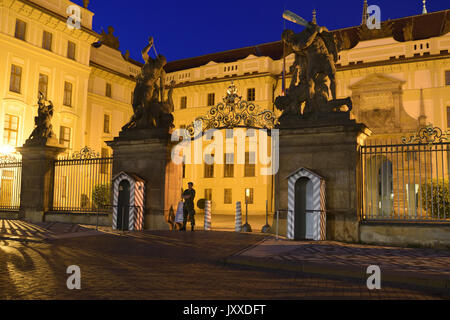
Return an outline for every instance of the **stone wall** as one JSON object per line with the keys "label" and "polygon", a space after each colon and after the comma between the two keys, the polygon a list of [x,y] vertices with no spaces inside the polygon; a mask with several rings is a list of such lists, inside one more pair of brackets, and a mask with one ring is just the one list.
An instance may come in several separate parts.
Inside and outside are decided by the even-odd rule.
{"label": "stone wall", "polygon": [[431,247],[438,248],[450,248],[450,224],[438,223],[393,223],[389,222],[385,223],[379,222],[362,222],[360,225],[360,242],[371,244],[386,245],[409,246]]}

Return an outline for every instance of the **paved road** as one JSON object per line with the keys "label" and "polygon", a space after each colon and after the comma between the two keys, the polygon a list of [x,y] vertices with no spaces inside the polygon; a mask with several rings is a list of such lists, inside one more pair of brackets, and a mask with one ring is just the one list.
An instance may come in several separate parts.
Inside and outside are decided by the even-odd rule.
{"label": "paved road", "polygon": [[[111,234],[78,238],[61,239],[43,243],[22,242],[0,239],[0,299],[214,299],[322,299],[326,298],[371,299],[440,299],[439,295],[422,292],[412,288],[383,286],[381,291],[369,291],[365,285],[365,279],[357,281],[306,276],[287,272],[277,272],[225,265],[222,261],[227,257],[263,239],[261,235],[238,234],[229,232],[162,232],[145,232],[123,236]],[[81,291],[69,291],[66,286],[67,275],[66,268],[70,265],[78,265],[81,269]]]}

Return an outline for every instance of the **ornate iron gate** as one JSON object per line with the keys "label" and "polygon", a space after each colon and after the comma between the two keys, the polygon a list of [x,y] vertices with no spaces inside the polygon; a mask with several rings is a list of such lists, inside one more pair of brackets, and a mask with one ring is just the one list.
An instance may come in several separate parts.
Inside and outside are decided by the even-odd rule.
{"label": "ornate iron gate", "polygon": [[65,213],[69,212],[74,213],[111,212],[111,189],[112,167],[112,158],[108,157],[103,158],[97,153],[85,146],[82,150],[64,158],[55,161],[55,167],[54,190],[52,211],[57,212]]}
{"label": "ornate iron gate", "polygon": [[390,142],[374,143],[361,147],[362,180],[361,187],[362,206],[360,214],[362,220],[390,220],[413,221],[450,221],[450,202],[449,197],[450,181],[449,177],[450,171],[450,137],[440,129],[429,126],[421,129],[414,135],[408,138],[403,138],[401,142]]}
{"label": "ornate iron gate", "polygon": [[0,211],[18,211],[20,208],[20,202],[22,170],[22,162],[19,157],[15,157],[14,155],[7,154],[9,155],[1,155],[0,158]]}

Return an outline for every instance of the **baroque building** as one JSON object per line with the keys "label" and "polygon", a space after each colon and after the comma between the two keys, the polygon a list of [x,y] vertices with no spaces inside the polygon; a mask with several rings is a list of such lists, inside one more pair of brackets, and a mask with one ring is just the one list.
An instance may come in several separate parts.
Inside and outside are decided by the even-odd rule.
{"label": "baroque building", "polygon": [[[99,34],[92,30],[93,13],[86,6],[81,9],[81,29],[67,29],[67,8],[74,3],[66,0],[5,0],[0,2],[0,64],[3,75],[0,79],[0,127],[2,151],[9,152],[23,144],[34,128],[34,117],[37,112],[37,95],[40,90],[55,106],[53,126],[61,144],[65,145],[70,152],[88,146],[106,156],[111,154],[105,142],[113,139],[132,115],[131,101],[136,77],[142,64],[129,58],[129,53],[119,52],[119,40],[114,36],[112,28]],[[337,67],[337,98],[352,97],[354,105],[352,116],[359,122],[365,123],[374,133],[368,140],[395,140],[415,132],[419,127],[429,124],[447,129],[450,123],[450,9],[392,20],[384,21],[380,30],[370,30],[364,25],[365,16],[361,25],[332,31],[342,44]],[[203,116],[225,96],[227,89],[233,81],[242,99],[280,115],[274,108],[274,99],[282,94],[283,50],[281,42],[272,42],[170,62],[166,65],[167,83],[177,82],[173,93],[175,124],[177,128],[187,127],[198,117]],[[211,199],[213,214],[234,214],[236,201],[248,202],[249,214],[264,215],[268,201],[269,211],[273,211],[273,177],[260,174],[261,166],[250,161],[255,155],[246,147],[244,164],[228,165],[186,164],[183,169],[184,187],[190,181],[194,182],[198,199]],[[287,83],[289,87],[289,68],[295,57],[291,55],[286,57]],[[224,156],[236,160],[237,154],[229,152]],[[101,39],[103,46],[93,45]]]}

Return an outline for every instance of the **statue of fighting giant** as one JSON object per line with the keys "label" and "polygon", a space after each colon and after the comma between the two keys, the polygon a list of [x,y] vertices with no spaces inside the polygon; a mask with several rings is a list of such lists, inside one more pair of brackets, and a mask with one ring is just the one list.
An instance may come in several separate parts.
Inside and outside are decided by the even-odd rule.
{"label": "statue of fighting giant", "polygon": [[172,80],[168,95],[167,100],[164,100],[165,96],[165,79],[166,73],[164,69],[167,61],[163,55],[157,54],[155,49],[156,58],[152,58],[148,53],[154,46],[154,40],[150,36],[148,45],[142,51],[142,56],[145,62],[139,75],[136,80],[136,86],[133,95],[133,101],[132,105],[134,114],[132,118],[122,129],[125,131],[132,129],[148,129],[159,128],[168,129],[173,128],[173,117],[172,113],[174,109],[172,96],[174,84]]}
{"label": "statue of fighting giant", "polygon": [[[333,34],[324,27],[320,27],[314,23],[305,20],[289,11],[286,11],[283,16],[286,19],[306,27],[305,30],[299,33],[295,33],[291,30],[285,30],[282,35],[282,41],[286,48],[285,56],[292,53],[296,54],[294,63],[291,67],[292,77],[289,89],[287,91],[286,95],[278,97],[275,101],[276,107],[283,112],[283,116],[288,115],[294,115],[303,118],[308,118],[312,115],[316,119],[322,114],[326,114],[332,112],[339,112],[341,106],[346,105],[349,112],[352,108],[352,103],[350,98],[342,99],[337,99],[336,94],[336,70],[335,65],[338,59],[338,49],[337,42]],[[304,102],[305,106],[302,113],[301,107]],[[329,92],[331,92],[332,99],[330,101]],[[327,78],[330,84],[327,86]]]}

